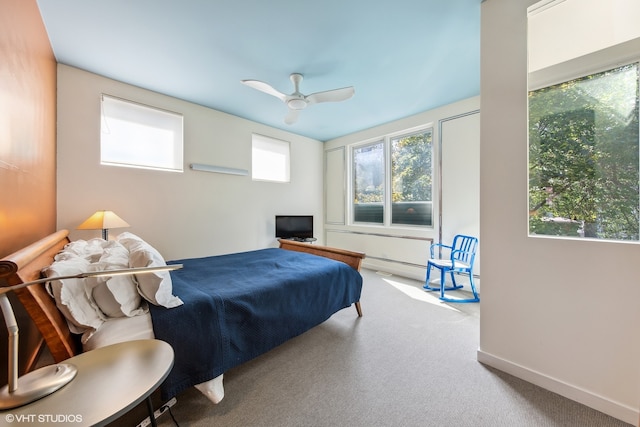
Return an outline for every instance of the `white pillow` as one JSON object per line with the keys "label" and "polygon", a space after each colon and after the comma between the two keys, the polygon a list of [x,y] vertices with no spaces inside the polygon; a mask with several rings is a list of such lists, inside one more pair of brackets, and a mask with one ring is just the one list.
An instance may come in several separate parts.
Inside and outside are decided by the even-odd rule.
{"label": "white pillow", "polygon": [[[65,317],[72,333],[83,334],[83,341],[89,338],[91,334],[103,324],[106,318],[100,310],[92,297],[90,288],[87,287],[84,279],[65,279],[61,280],[55,280],[47,283],[47,289],[50,295],[55,299],[57,307]],[[73,275],[92,270],[88,260],[77,256],[55,262],[44,270],[46,277]]]}
{"label": "white pillow", "polygon": [[[141,297],[137,290],[136,283],[133,276],[120,275],[89,278],[85,280],[92,289],[92,294],[93,298],[102,312],[108,317],[112,318],[117,317],[130,317],[143,314],[147,311],[146,306],[141,307]],[[129,252],[124,246],[115,241],[109,241],[104,246],[104,251],[98,262],[91,265],[97,270],[101,271],[119,269],[125,269],[129,267]]]}
{"label": "white pillow", "polygon": [[83,240],[78,240],[68,243],[53,259],[57,261],[72,258],[76,256],[87,259],[89,262],[93,263],[98,261],[102,255],[104,247],[110,243],[107,241],[99,238],[95,238],[87,241]]}
{"label": "white pillow", "polygon": [[[183,304],[183,301],[172,293],[172,283],[170,275],[168,271],[149,273],[136,275],[136,279],[138,283],[138,290],[144,299],[156,305],[172,308]],[[165,266],[166,262],[158,251],[139,237],[129,232],[124,232],[117,237],[117,241],[129,250],[129,266],[133,268],[144,267]]]}

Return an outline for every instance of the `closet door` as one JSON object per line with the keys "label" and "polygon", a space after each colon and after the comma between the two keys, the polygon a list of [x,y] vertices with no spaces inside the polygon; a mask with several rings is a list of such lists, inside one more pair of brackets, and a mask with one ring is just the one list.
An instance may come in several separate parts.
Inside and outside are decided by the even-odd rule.
{"label": "closet door", "polygon": [[[444,120],[441,124],[441,189],[440,210],[441,214],[440,231],[442,242],[450,244],[455,234],[466,234],[480,238],[480,112],[473,113]],[[479,252],[474,265],[474,274],[480,274]]]}
{"label": "closet door", "polygon": [[325,151],[325,169],[324,173],[325,179],[325,224],[345,225],[346,212],[345,205],[346,197],[345,193],[346,189],[346,165],[345,150],[343,146],[332,150]]}

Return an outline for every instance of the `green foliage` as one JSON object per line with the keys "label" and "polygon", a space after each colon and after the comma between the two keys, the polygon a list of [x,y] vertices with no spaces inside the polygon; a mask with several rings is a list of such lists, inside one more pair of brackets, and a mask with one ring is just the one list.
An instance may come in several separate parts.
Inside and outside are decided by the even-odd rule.
{"label": "green foliage", "polygon": [[[628,240],[638,240],[640,216],[639,151],[638,64],[632,64],[612,70],[530,92],[529,97],[529,190],[530,232],[540,234],[576,236],[578,232],[572,224],[582,224],[581,232],[587,237]],[[560,222],[551,218],[565,219]]]}
{"label": "green foliage", "polygon": [[[402,137],[392,140],[391,147],[392,181],[392,202],[427,201],[432,201],[432,132],[427,132]],[[383,203],[385,187],[384,146],[383,141],[365,146],[354,149],[354,200],[356,204],[377,203]]]}
{"label": "green foliage", "polygon": [[553,219],[545,220],[535,216],[530,218],[530,232],[533,234],[547,235],[564,236],[573,236],[577,237],[580,227],[580,223],[577,221],[554,221]]}
{"label": "green foliage", "polygon": [[396,139],[392,141],[392,202],[409,201],[432,201],[432,136],[431,132],[426,132]]}

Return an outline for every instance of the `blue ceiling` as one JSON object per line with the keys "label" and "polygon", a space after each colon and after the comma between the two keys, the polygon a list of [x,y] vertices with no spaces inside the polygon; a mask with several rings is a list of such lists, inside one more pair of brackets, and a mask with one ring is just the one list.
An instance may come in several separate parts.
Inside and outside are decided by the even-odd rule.
{"label": "blue ceiling", "polygon": [[[480,0],[104,0],[37,0],[57,61],[124,82],[319,140],[325,141],[480,94]],[[354,85],[356,95],[347,101],[312,105],[300,113],[298,121],[290,126],[283,122],[288,109],[279,99],[241,84],[244,79],[260,80],[287,94],[294,91],[289,75],[295,72],[305,75],[299,90],[305,94]]]}

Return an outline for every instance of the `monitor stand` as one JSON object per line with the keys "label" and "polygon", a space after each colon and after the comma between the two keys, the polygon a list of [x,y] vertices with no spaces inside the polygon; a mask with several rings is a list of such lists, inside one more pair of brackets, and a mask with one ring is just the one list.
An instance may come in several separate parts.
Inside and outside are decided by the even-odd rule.
{"label": "monitor stand", "polygon": [[284,240],[290,240],[299,242],[310,243],[317,241],[317,239],[313,237],[309,238],[292,237]]}

